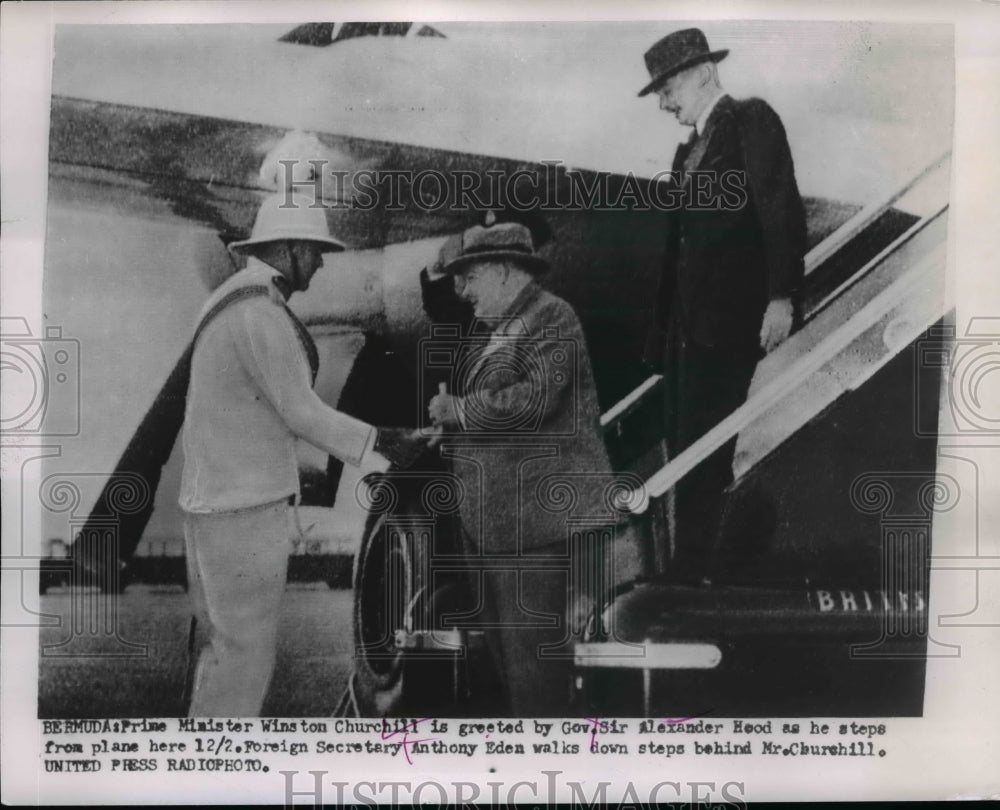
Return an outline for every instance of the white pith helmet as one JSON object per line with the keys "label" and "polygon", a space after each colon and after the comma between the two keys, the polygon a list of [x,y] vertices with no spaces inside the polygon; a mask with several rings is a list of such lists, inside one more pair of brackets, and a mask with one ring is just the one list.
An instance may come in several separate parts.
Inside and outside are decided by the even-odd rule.
{"label": "white pith helmet", "polygon": [[253,246],[275,241],[298,240],[320,243],[324,246],[324,252],[336,252],[346,250],[346,245],[330,235],[324,207],[315,207],[316,201],[308,196],[278,192],[265,199],[259,208],[251,235],[248,239],[230,243],[229,249],[242,254],[250,253]]}

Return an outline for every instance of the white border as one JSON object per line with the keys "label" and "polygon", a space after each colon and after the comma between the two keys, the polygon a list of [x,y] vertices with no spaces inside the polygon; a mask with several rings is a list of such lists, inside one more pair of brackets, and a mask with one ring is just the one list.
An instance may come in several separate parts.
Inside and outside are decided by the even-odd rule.
{"label": "white border", "polygon": [[[291,22],[330,18],[454,20],[651,19],[816,19],[954,23],[956,38],[956,120],[949,262],[960,327],[969,316],[1000,313],[1000,254],[996,200],[1000,181],[1000,6],[994,4],[884,3],[699,2],[563,3],[532,1],[488,5],[438,1],[412,6],[383,2],[365,3],[361,12],[344,3],[287,2],[268,4],[254,2],[4,3],[0,12],[0,144],[3,224],[1,313],[27,316],[34,330],[41,326],[40,289],[47,183],[47,143],[52,30],[55,23]],[[932,659],[928,662],[925,718],[892,722],[891,757],[871,765],[837,760],[711,760],[676,776],[685,780],[716,777],[745,781],[747,799],[872,799],[980,797],[1000,794],[997,747],[1000,737],[998,690],[1000,651],[995,628],[942,632],[940,640],[962,643],[962,659]],[[34,631],[5,628],[2,639],[2,747],[5,802],[36,803],[40,761],[36,752],[37,639]],[[183,786],[159,772],[155,778],[130,776],[101,781],[99,790],[80,794],[78,785],[63,800],[81,802],[281,802],[280,785],[273,780],[263,785],[247,778],[222,782],[208,774],[199,786]],[[980,532],[1000,524],[990,500],[1000,503],[992,477],[981,495]],[[975,531],[964,515],[953,515],[937,524],[936,544],[948,533]],[[997,615],[996,573],[982,580],[994,588],[980,594],[985,615]],[[932,616],[946,611],[943,578],[936,572],[932,584]],[[646,778],[629,772],[629,760],[608,771],[607,779]],[[16,467],[16,448],[4,448],[4,472]],[[4,588],[4,609],[18,596],[17,589]],[[16,495],[4,475],[4,502]],[[4,524],[4,554],[8,553],[9,525]],[[405,774],[419,781],[422,768]],[[380,762],[379,778],[389,778]]]}

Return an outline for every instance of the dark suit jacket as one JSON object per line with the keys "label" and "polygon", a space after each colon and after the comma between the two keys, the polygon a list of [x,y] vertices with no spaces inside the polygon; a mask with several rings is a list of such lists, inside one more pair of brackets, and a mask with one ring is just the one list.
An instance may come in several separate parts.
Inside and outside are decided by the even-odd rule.
{"label": "dark suit jacket", "polygon": [[489,552],[536,548],[565,540],[568,517],[605,516],[613,523],[613,514],[605,497],[615,483],[599,426],[600,412],[587,348],[579,321],[569,304],[531,282],[518,296],[502,319],[507,335],[491,338],[494,324],[478,322],[471,325],[468,350],[460,354],[462,369],[456,369],[452,391],[463,396],[464,427],[446,438],[441,448],[465,488],[460,510],[463,527],[475,546]]}
{"label": "dark suit jacket", "polygon": [[759,344],[759,333],[765,308],[771,299],[796,296],[803,274],[806,233],[804,208],[795,180],[793,163],[782,123],[772,108],[759,98],[737,101],[726,95],[720,99],[707,120],[704,132],[693,142],[679,146],[673,165],[674,172],[685,170],[685,183],[699,182],[708,199],[720,199],[728,203],[719,210],[696,210],[694,190],[689,187],[684,207],[670,216],[665,264],[657,303],[657,331],[661,334],[651,345],[663,345],[662,332],[680,328],[686,338],[706,347],[754,350]]}

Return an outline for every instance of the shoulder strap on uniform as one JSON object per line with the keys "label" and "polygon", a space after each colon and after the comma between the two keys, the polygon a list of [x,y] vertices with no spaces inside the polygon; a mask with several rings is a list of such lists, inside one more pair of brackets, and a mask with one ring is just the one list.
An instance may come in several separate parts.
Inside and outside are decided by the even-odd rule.
{"label": "shoulder strap on uniform", "polygon": [[203,317],[196,328],[192,342],[192,346],[197,343],[199,337],[212,320],[230,305],[245,299],[269,294],[268,288],[263,285],[252,285],[238,288],[220,299]]}
{"label": "shoulder strap on uniform", "polygon": [[319,360],[318,351],[314,341],[306,328],[288,306],[284,304],[285,310],[291,320],[299,341],[306,353],[310,367],[312,382],[315,383],[319,367]]}
{"label": "shoulder strap on uniform", "polygon": [[[197,326],[191,345],[195,345],[199,337],[212,320],[228,307],[233,304],[248,298],[271,295],[272,290],[265,285],[250,285],[236,289],[222,298],[206,313]],[[283,306],[292,323],[301,346],[305,352],[309,363],[312,381],[314,384],[318,372],[319,364],[318,351],[312,338],[305,327],[286,304],[282,301]]]}

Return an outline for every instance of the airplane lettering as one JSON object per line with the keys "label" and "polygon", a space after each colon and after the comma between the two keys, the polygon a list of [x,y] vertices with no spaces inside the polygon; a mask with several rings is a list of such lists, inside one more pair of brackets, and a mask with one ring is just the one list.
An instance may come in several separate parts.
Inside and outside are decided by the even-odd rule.
{"label": "airplane lettering", "polygon": [[[923,595],[919,591],[911,594],[901,591],[894,592],[878,591],[876,598],[881,600],[881,609],[886,612],[913,612],[920,613],[925,610],[926,605]],[[859,592],[863,598],[863,608],[856,592],[848,590],[839,590],[839,612],[862,612],[869,613],[877,611],[876,604],[867,590]],[[830,590],[815,590],[816,601],[819,611],[823,613],[838,611],[838,602]]]}
{"label": "airplane lettering", "polygon": [[820,612],[828,612],[834,609],[835,604],[829,592],[822,590],[817,590],[817,596]]}

